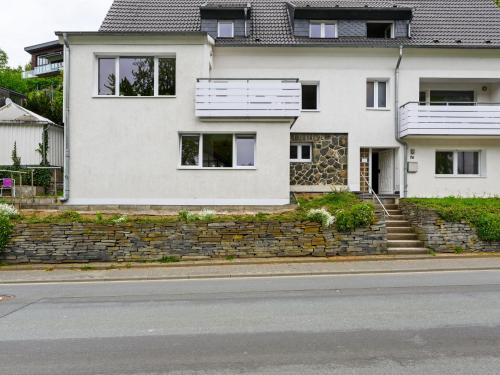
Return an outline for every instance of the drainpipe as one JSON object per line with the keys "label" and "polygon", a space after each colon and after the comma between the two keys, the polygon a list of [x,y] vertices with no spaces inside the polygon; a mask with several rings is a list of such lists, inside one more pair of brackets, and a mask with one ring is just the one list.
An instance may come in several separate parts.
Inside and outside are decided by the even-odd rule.
{"label": "drainpipe", "polygon": [[395,70],[395,138],[403,147],[404,156],[403,179],[403,198],[407,197],[407,172],[408,154],[407,156],[408,144],[401,139],[399,129],[399,75],[400,67],[403,56],[403,46],[401,45],[399,49],[399,55],[397,63]]}
{"label": "drainpipe", "polygon": [[65,48],[64,65],[64,110],[64,177],[63,181],[64,185],[64,193],[61,202],[67,202],[70,196],[69,179],[70,146],[69,142],[70,122],[70,56],[70,46],[67,38],[67,34],[63,33],[64,44]]}

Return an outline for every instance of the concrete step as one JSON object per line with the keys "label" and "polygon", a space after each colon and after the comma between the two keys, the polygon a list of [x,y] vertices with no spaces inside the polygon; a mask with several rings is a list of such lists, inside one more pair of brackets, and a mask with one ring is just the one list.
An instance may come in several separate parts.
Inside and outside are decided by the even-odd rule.
{"label": "concrete step", "polygon": [[420,247],[417,247],[413,248],[388,248],[388,254],[391,255],[404,255],[423,254],[428,254],[429,252],[430,251],[426,248]]}
{"label": "concrete step", "polygon": [[389,218],[390,219],[386,220],[386,227],[410,227],[410,224],[405,220],[393,220]]}
{"label": "concrete step", "polygon": [[387,239],[390,240],[418,240],[418,238],[417,234],[409,232],[407,233],[388,233],[387,235]]}
{"label": "concrete step", "polygon": [[397,204],[384,204],[385,208],[388,210],[399,210],[399,205]]}
{"label": "concrete step", "polygon": [[414,229],[410,226],[406,226],[408,227],[387,227],[387,233],[395,234],[402,233],[414,233]]}
{"label": "concrete step", "polygon": [[388,220],[399,220],[404,221],[402,220],[406,221],[406,219],[404,215],[395,215],[391,214],[388,218]]}
{"label": "concrete step", "polygon": [[387,243],[388,248],[414,248],[423,247],[423,241],[419,240],[388,240]]}
{"label": "concrete step", "polygon": [[401,210],[393,209],[389,209],[386,211],[388,211],[390,215],[401,215],[403,214]]}

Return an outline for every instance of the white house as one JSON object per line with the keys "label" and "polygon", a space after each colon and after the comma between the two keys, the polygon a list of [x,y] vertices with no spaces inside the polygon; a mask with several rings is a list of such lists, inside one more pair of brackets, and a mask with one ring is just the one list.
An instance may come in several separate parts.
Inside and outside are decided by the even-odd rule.
{"label": "white house", "polygon": [[419,1],[251,0],[245,2],[192,0],[115,0],[99,32],[57,32],[65,48],[65,89],[66,155],[65,198],[69,204],[234,205],[277,205],[289,203],[290,192],[331,191],[332,187],[367,192],[370,184],[377,193],[404,196],[491,196],[500,194],[500,175],[495,167],[500,161],[500,11],[491,0]]}
{"label": "white house", "polygon": [[8,166],[12,165],[12,153],[15,142],[16,144],[17,155],[21,158],[21,164],[28,166],[38,166],[41,162],[42,157],[40,153],[36,151],[43,142],[43,133],[46,131],[48,135],[48,145],[47,156],[49,163],[53,166],[63,166],[64,156],[63,127],[55,124],[50,120],[24,108],[8,99],[6,99],[6,105],[0,108],[0,166]]}

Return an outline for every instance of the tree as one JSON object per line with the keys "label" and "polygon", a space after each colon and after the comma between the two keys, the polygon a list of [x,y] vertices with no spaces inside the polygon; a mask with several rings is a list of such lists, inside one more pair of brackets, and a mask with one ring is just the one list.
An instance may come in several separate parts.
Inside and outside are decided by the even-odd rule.
{"label": "tree", "polygon": [[0,47],[0,69],[5,69],[7,67],[8,61],[8,57],[5,51],[3,51]]}
{"label": "tree", "polygon": [[14,145],[11,158],[13,163],[13,166],[15,169],[16,170],[20,169],[21,163],[21,157],[18,156],[17,151],[17,142],[14,142]]}

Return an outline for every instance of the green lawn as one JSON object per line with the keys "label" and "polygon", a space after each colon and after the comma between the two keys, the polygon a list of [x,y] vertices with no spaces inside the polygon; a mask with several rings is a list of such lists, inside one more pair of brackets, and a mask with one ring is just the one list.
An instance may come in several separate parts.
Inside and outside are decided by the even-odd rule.
{"label": "green lawn", "polygon": [[486,241],[500,241],[500,198],[466,198],[449,197],[445,198],[412,198],[406,199],[407,202],[415,204],[420,207],[432,209],[437,212],[440,217],[447,221],[454,222],[467,221],[477,228],[479,238]]}

